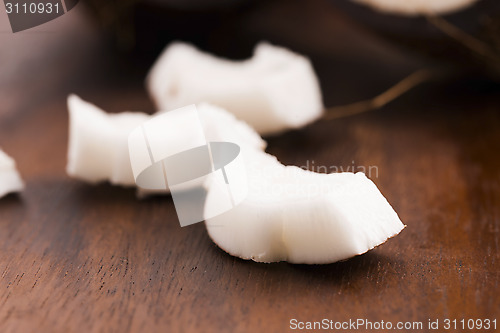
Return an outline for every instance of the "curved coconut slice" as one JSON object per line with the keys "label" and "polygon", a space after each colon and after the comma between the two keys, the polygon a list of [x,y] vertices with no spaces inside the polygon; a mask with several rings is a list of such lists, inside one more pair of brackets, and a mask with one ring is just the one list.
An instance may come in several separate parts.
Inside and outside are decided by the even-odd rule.
{"label": "curved coconut slice", "polygon": [[[232,210],[206,221],[208,231],[213,240],[223,249],[231,254],[242,258],[265,262],[285,260],[295,263],[328,263],[348,258],[365,252],[397,234],[404,227],[395,212],[373,183],[360,173],[318,174],[295,167],[285,167],[274,157],[263,152],[266,143],[248,126],[223,110],[203,103],[199,108],[200,118],[207,141],[227,141],[239,144],[247,174],[248,196]],[[129,132],[151,117],[141,113],[108,114],[75,96],[70,96],[68,103],[70,111],[70,134],[68,172],[74,176],[94,182],[104,180],[123,185],[134,185],[127,145]],[[206,211],[221,205],[221,198],[210,181],[204,185],[208,192],[205,204]],[[181,130],[169,135],[178,136]]]}
{"label": "curved coconut slice", "polygon": [[258,44],[251,59],[239,62],[222,59],[200,51],[191,45],[180,43],[173,43],[164,51],[150,71],[147,80],[148,90],[159,109],[166,111],[201,102],[209,102],[224,108],[251,126],[261,135],[277,133],[288,129],[302,127],[318,119],[322,114],[323,106],[319,84],[310,61],[306,58],[283,48],[264,43]]}
{"label": "curved coconut slice", "polygon": [[463,9],[478,1],[476,0],[398,0],[352,0],[355,2],[365,4],[379,11],[404,15],[444,14]]}
{"label": "curved coconut slice", "polygon": [[[69,119],[69,139],[67,173],[71,176],[92,183],[107,181],[115,185],[130,186],[135,186],[135,183],[129,158],[128,137],[131,131],[152,117],[144,113],[136,112],[126,112],[115,114],[109,114],[94,105],[84,101],[75,95],[70,95],[68,99]],[[202,104],[197,107],[207,141],[228,141],[259,150],[265,149],[266,143],[250,127],[222,109],[208,104]],[[170,135],[178,135],[183,132],[180,128],[178,133],[170,133]]]}
{"label": "curved coconut slice", "polygon": [[21,191],[24,187],[24,185],[18,172],[16,168],[15,161],[4,152],[0,149],[0,197],[2,197],[9,193],[17,192]]}
{"label": "curved coconut slice", "polygon": [[[245,151],[244,155],[247,166],[248,186],[248,196],[235,208],[219,216],[205,220],[209,235],[218,246],[232,255],[261,262],[287,261],[293,263],[320,264],[336,262],[366,252],[400,232],[404,227],[396,213],[374,184],[362,173],[319,174],[291,166],[284,166],[272,156],[262,152],[251,152]],[[219,198],[209,191],[205,205],[206,209],[212,205],[217,205]]]}

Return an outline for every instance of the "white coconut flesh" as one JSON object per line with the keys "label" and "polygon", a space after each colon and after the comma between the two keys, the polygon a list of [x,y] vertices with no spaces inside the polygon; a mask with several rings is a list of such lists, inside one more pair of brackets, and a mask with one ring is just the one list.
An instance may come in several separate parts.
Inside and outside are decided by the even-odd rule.
{"label": "white coconut flesh", "polygon": [[[237,257],[263,262],[288,261],[294,263],[318,264],[335,262],[363,253],[384,242],[401,231],[404,226],[393,209],[374,184],[361,173],[319,174],[291,166],[284,166],[275,157],[264,152],[265,142],[250,127],[222,109],[202,103],[198,108],[207,141],[227,141],[237,143],[240,147],[247,175],[248,195],[239,205],[224,214],[205,220],[209,235],[220,248]],[[70,111],[70,139],[68,155],[68,173],[78,178],[93,182],[106,180],[119,185],[135,185],[129,158],[127,146],[129,132],[151,117],[145,114],[135,113],[109,114],[75,96],[70,96],[68,103]],[[204,185],[208,192],[205,204],[205,210],[220,204],[221,198],[212,191],[209,182]],[[181,129],[172,136],[178,136],[178,140],[186,140]]]}
{"label": "white coconut flesh", "polygon": [[307,58],[283,48],[264,43],[257,44],[252,58],[244,61],[233,61],[222,59],[200,51],[191,45],[183,43],[173,43],[166,48],[152,68],[147,79],[147,88],[159,110],[167,111],[191,104],[206,102],[222,107],[250,125],[261,135],[278,133],[289,129],[302,127],[318,119],[322,115],[323,107],[320,87],[312,65]]}
{"label": "white coconut flesh", "polygon": [[352,0],[352,1],[364,4],[382,12],[404,15],[408,15],[445,14],[461,10],[475,3],[478,0]]}
{"label": "white coconut flesh", "polygon": [[[69,136],[67,173],[72,177],[92,183],[107,181],[114,185],[135,186],[135,182],[129,157],[128,138],[131,131],[153,117],[147,114],[139,112],[125,112],[114,114],[107,113],[96,106],[85,101],[74,95],[68,97],[69,121]],[[234,116],[219,108],[208,104],[199,104],[198,111],[207,141],[227,141],[236,143],[241,146],[247,146],[259,150],[265,149],[266,142],[246,124],[238,120]],[[173,142],[187,139],[183,129],[179,128],[177,133],[164,133],[174,138]]]}
{"label": "white coconut flesh", "polygon": [[128,150],[128,133],[151,117],[145,113],[133,112],[126,112],[115,114],[108,114],[96,106],[85,101],[74,95],[68,97],[69,121],[69,135],[67,172],[69,176],[93,183],[107,181],[116,185],[133,186],[135,182],[130,165]]}
{"label": "white coconut flesh", "polygon": [[[397,214],[372,181],[362,173],[319,174],[296,167],[282,165],[274,156],[261,152],[242,150],[247,165],[248,185],[248,196],[235,208],[219,216],[206,220],[207,230],[213,241],[223,250],[234,256],[259,262],[269,262],[286,261],[293,263],[318,264],[331,263],[361,254],[383,243],[389,238],[399,233],[404,227]],[[219,198],[209,192],[205,206],[216,205]]]}
{"label": "white coconut flesh", "polygon": [[23,182],[16,168],[16,164],[14,160],[4,152],[0,149],[0,198],[10,193],[19,192],[24,188]]}

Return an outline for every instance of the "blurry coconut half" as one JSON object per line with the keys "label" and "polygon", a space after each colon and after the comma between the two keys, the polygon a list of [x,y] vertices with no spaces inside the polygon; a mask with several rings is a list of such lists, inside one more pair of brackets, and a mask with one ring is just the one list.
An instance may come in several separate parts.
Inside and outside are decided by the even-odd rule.
{"label": "blurry coconut half", "polygon": [[443,65],[450,65],[457,69],[477,72],[499,80],[500,76],[500,1],[496,0],[344,0],[330,2],[335,6],[370,31],[404,48],[418,52],[438,61]]}
{"label": "blurry coconut half", "polygon": [[405,15],[434,14],[443,14],[459,10],[467,7],[478,0],[408,0],[404,1],[398,0],[354,0],[352,1],[367,5],[375,9],[380,11]]}

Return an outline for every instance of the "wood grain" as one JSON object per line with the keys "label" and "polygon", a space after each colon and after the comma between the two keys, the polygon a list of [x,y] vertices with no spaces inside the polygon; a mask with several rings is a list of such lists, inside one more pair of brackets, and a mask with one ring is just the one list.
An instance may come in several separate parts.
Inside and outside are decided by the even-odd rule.
{"label": "wood grain", "polygon": [[[318,122],[304,129],[268,139],[270,152],[287,164],[305,165],[308,161],[327,166],[377,166],[379,175],[372,178],[408,226],[400,235],[367,254],[340,263],[318,266],[255,263],[230,257],[210,241],[203,224],[180,228],[170,196],[136,200],[134,190],[103,185],[91,186],[68,178],[65,173],[67,134],[66,94],[73,91],[113,112],[124,110],[154,110],[141,84],[149,63],[115,63],[117,57],[88,23],[82,10],[76,8],[72,14],[46,26],[53,34],[1,34],[1,59],[0,86],[0,146],[15,158],[27,185],[24,193],[0,199],[0,332],[153,332],[278,332],[289,331],[289,319],[311,321],[326,318],[338,321],[361,318],[373,321],[419,321],[451,319],[487,318],[499,320],[500,140],[499,86],[489,82],[466,80],[440,82],[421,86],[378,112],[327,122]],[[277,37],[262,8],[261,25],[246,29],[247,39],[262,35],[309,53],[322,82],[326,105],[364,99],[407,74],[410,66],[397,53],[391,57],[354,57],[320,46],[324,39],[310,40],[306,36],[324,32],[307,30],[295,39],[284,31]],[[327,29],[329,17],[320,11],[326,3],[316,0],[307,11],[326,21],[313,29]],[[374,50],[371,40],[354,47]],[[282,4],[286,14],[298,6]],[[273,24],[279,27],[290,17],[282,17]],[[47,43],[32,44],[41,35]]]}

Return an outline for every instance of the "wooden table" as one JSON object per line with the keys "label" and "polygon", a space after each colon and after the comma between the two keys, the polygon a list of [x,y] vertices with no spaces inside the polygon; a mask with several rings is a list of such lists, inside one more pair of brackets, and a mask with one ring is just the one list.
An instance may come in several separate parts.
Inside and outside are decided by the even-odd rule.
{"label": "wooden table", "polygon": [[[500,86],[475,80],[451,80],[425,84],[378,111],[336,121],[318,122],[304,129],[268,139],[269,151],[287,164],[304,165],[308,159],[318,165],[357,166],[377,166],[378,177],[371,176],[407,226],[401,234],[373,251],[344,262],[319,266],[293,265],[285,263],[263,264],[237,259],[223,252],[210,240],[202,223],[180,228],[170,196],[136,200],[134,190],[102,185],[92,186],[70,179],[65,173],[68,122],[65,98],[72,91],[110,111],[135,110],[154,111],[141,82],[151,62],[120,60],[90,23],[83,8],[77,7],[72,13],[32,31],[12,35],[2,14],[0,41],[0,146],[15,158],[26,184],[25,192],[0,199],[0,332],[77,332],[100,331],[127,332],[275,332],[290,331],[290,319],[304,321],[365,319],[374,322],[423,322],[422,332],[427,331],[428,320],[460,319],[500,319],[499,267],[500,193]],[[255,10],[248,18],[246,36],[267,38],[310,55],[321,81],[326,105],[341,104],[373,96],[423,64],[407,59],[384,44],[366,38],[327,16],[324,1],[312,1],[303,11],[298,4],[272,3],[256,20]],[[299,35],[295,26],[285,24],[301,12],[306,22]],[[333,27],[339,28],[326,38],[325,31]],[[283,15],[272,14],[281,6]]]}

